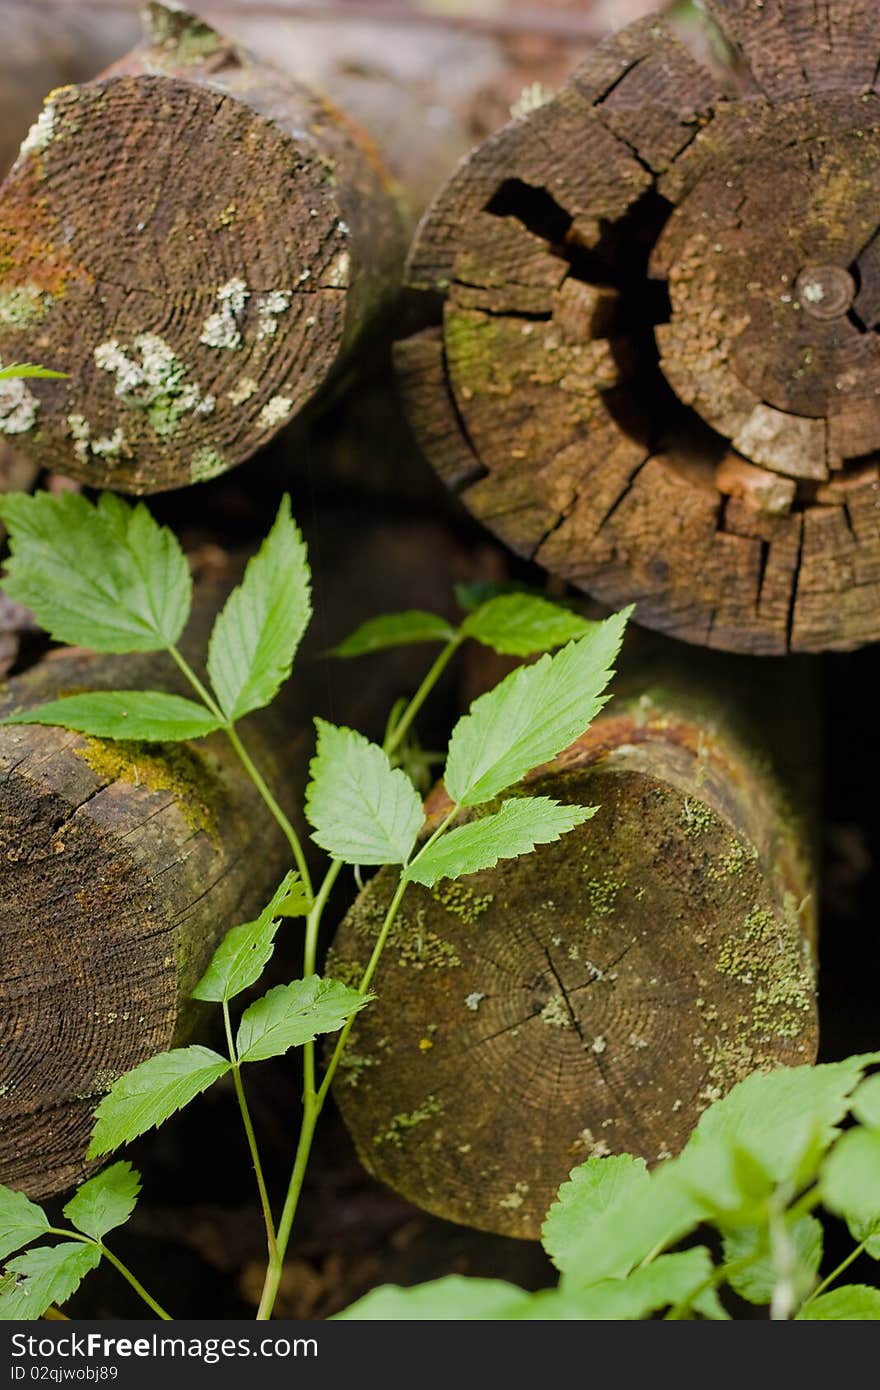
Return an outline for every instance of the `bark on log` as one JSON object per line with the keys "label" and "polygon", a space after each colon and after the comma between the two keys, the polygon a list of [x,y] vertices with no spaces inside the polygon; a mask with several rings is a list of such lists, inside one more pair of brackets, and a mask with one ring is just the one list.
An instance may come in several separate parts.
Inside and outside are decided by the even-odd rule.
{"label": "bark on log", "polygon": [[88,482],[132,492],[155,491],[214,476],[253,454],[309,402],[387,309],[399,285],[403,249],[401,224],[390,183],[370,142],[320,96],[253,59],[184,11],[152,3],[146,41],[99,80],[53,93],[0,192],[0,358],[39,360],[71,374],[70,382],[5,383],[0,390],[0,429],[49,466]]}
{"label": "bark on log", "polygon": [[[408,1198],[441,1217],[504,1234],[534,1238],[556,1189],[575,1165],[590,1156],[628,1150],[653,1162],[681,1147],[705,1106],[753,1069],[813,1061],[817,1047],[814,868],[809,814],[815,807],[816,747],[810,669],[732,664],[708,652],[684,661],[679,653],[660,666],[655,655],[573,748],[528,778],[528,791],[601,807],[595,818],[556,844],[456,883],[409,889],[374,982],[377,999],[358,1017],[334,1093],[366,1169]],[[383,870],[366,888],[336,936],[327,969],[353,979],[369,955],[394,879]],[[433,818],[447,806],[441,788],[428,805]]]}
{"label": "bark on log", "polygon": [[[63,1190],[82,1177],[92,1110],[114,1078],[144,1058],[183,1039],[197,1018],[188,996],[223,931],[259,910],[289,864],[289,852],[222,738],[161,749],[104,742],[49,728],[20,726],[0,729],[0,1119],[0,1181],[39,1196]],[[292,681],[273,710],[248,720],[242,735],[284,806],[306,836],[300,809],[313,742],[313,714],[349,723],[380,739],[393,700],[415,688],[424,671],[424,653],[402,650],[365,659],[353,681],[349,669],[327,659],[326,648],[365,618],[396,606],[407,585],[415,603],[449,613],[454,580],[476,577],[449,531],[430,523],[363,527],[363,514],[337,512],[321,519],[329,544],[307,529],[315,572],[316,616]],[[102,658],[82,653],[53,656],[4,687],[0,712],[77,690],[150,684],[175,689],[174,667],[162,657]],[[200,662],[211,617],[226,584],[202,585],[189,642],[193,659]]]}
{"label": "bark on log", "polygon": [[409,264],[410,285],[442,297],[442,321],[399,346],[400,379],[416,431],[439,473],[509,546],[613,605],[636,600],[638,621],[696,643],[759,653],[852,648],[880,637],[880,337],[880,236],[876,166],[880,142],[880,10],[872,1],[708,0],[707,6],[735,52],[741,88],[727,91],[658,22],[641,21],[601,44],[556,97],[488,140],[449,182],[425,218]]}

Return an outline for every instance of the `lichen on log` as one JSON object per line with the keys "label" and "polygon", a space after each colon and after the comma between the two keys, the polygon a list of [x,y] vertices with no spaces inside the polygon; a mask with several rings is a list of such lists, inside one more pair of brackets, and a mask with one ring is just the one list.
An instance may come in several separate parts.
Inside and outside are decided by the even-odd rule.
{"label": "lichen on log", "polygon": [[[334,1093],[368,1171],[438,1216],[504,1234],[534,1238],[557,1187],[578,1163],[591,1156],[630,1151],[653,1163],[680,1149],[705,1107],[754,1069],[814,1061],[817,1043],[815,976],[815,890],[811,819],[815,804],[816,745],[810,671],[743,670],[707,653],[702,668],[674,656],[641,692],[637,681],[618,695],[584,737],[550,766],[536,770],[522,791],[600,807],[594,818],[553,845],[456,882],[409,888],[373,983],[377,999],[357,1018]],[[394,885],[394,871],[384,870],[367,886],[335,938],[327,970],[353,981],[368,958]],[[753,710],[736,709],[737,696],[750,682],[756,693]],[[427,806],[433,819],[448,806],[441,789]]]}
{"label": "lichen on log", "polygon": [[47,465],[94,485],[148,493],[208,478],[249,457],[303,409],[338,371],[356,343],[383,318],[398,287],[403,252],[400,220],[390,181],[368,139],[322,97],[253,58],[184,10],[149,4],[146,40],[99,79],[51,93],[0,193],[0,360],[40,360],[70,374],[70,381],[7,384],[0,396],[0,430]]}
{"label": "lichen on log", "polygon": [[640,21],[602,43],[554,98],[487,140],[451,179],[423,220],[408,266],[411,287],[442,300],[441,320],[397,346],[400,380],[414,428],[439,473],[508,545],[611,605],[636,600],[638,621],[696,643],[763,654],[853,648],[880,636],[880,336],[880,221],[877,210],[880,139],[880,10],[870,1],[712,0],[707,6],[735,55],[723,87],[658,20]]}

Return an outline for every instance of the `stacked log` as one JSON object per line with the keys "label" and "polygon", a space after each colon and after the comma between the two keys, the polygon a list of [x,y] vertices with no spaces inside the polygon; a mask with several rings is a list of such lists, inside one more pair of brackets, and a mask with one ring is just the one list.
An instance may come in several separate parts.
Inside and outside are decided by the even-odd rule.
{"label": "stacked log", "polygon": [[[554,845],[432,890],[410,886],[374,980],[376,1000],[357,1018],[334,1092],[364,1165],[374,1175],[437,1216],[501,1234],[535,1238],[556,1190],[574,1166],[591,1156],[629,1151],[653,1163],[680,1149],[705,1107],[754,1069],[814,1061],[817,1043],[815,976],[816,906],[812,828],[816,805],[816,738],[812,667],[743,664],[708,654],[686,659],[669,645],[642,656],[590,731],[551,765],[534,770],[522,792],[600,807],[595,817]],[[354,981],[367,960],[394,886],[395,873],[383,869],[367,887],[337,933],[328,970]],[[450,808],[441,787],[428,803],[429,827]]]}
{"label": "stacked log", "polygon": [[880,453],[877,153],[880,146],[880,11],[868,0],[777,0],[762,5],[706,0],[734,55],[725,89],[659,21],[641,21],[600,44],[553,99],[519,118],[481,146],[441,191],[423,222],[409,261],[408,284],[440,307],[434,325],[409,337],[398,350],[401,383],[415,432],[436,469],[479,519],[516,551],[613,606],[636,601],[637,621],[695,643],[762,654],[853,648],[880,636]]}

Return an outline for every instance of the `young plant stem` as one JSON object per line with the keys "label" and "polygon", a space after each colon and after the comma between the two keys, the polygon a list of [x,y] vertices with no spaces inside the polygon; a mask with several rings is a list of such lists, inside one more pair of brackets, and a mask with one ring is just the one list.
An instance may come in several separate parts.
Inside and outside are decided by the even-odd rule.
{"label": "young plant stem", "polygon": [[856,1260],[865,1250],[872,1236],[869,1236],[859,1243],[837,1267],[819,1283],[815,1290],[801,1303],[802,1308],[806,1307],[828,1289]]}
{"label": "young plant stem", "polygon": [[398,722],[394,725],[385,741],[384,750],[389,756],[395,752],[405,736],[429,695],[435,687],[450,661],[464,640],[460,635],[451,639],[437,657]]}
{"label": "young plant stem", "polygon": [[219,706],[198,676],[176,647],[170,645],[167,650],[181,672],[205,706],[219,722],[250,779],[287,840],[303,883],[310,898],[312,894],[310,874],[302,846],[296,831],[245,748],[238,734],[234,723],[226,718]]}
{"label": "young plant stem", "polygon": [[76,1241],[88,1245],[97,1246],[101,1253],[117,1270],[152,1311],[162,1320],[171,1321],[172,1317],[161,1306],[145,1289],[124,1263],[99,1240],[75,1231],[49,1227],[46,1234],[58,1235],[69,1241]]}
{"label": "young plant stem", "polygon": [[233,1083],[246,1135],[258,1189],[266,1230],[268,1258],[273,1259],[276,1249],[276,1239],[272,1211],[259,1154],[257,1142],[242,1081],[239,1060],[233,1037],[228,1001],[222,1000],[222,1007],[228,1051],[232,1068]]}

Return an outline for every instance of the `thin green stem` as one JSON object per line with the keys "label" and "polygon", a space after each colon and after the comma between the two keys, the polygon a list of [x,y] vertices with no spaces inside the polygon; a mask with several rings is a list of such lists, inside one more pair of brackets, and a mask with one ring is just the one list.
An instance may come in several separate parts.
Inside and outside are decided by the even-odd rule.
{"label": "thin green stem", "polygon": [[273,1258],[276,1248],[274,1222],[257,1143],[241,1076],[241,1071],[232,1032],[228,1001],[222,1000],[222,1008],[228,1051],[232,1068],[233,1083],[244,1127],[256,1179],[265,1224],[269,1259]]}
{"label": "thin green stem", "polygon": [[464,640],[460,634],[448,642],[433,663],[400,719],[393,727],[385,741],[384,748],[386,753],[390,755],[398,748],[429,695],[439,680],[453,656]]}
{"label": "thin green stem", "polygon": [[[343,866],[342,861],[333,860],[324,877],[307,918],[304,947],[304,974],[307,978],[316,972],[319,931],[323,913],[330,893]],[[317,1054],[315,1044],[312,1040],[304,1045],[304,1098],[314,1098],[316,1091],[315,1077],[316,1073],[315,1059]]]}
{"label": "thin green stem", "polygon": [[169,1321],[174,1320],[145,1289],[123,1262],[100,1241],[79,1232],[59,1228],[47,1227],[47,1234],[60,1236],[67,1240],[97,1247],[100,1251],[125,1279],[140,1297],[160,1319]]}
{"label": "thin green stem", "polygon": [[837,1281],[840,1277],[866,1249],[868,1243],[872,1236],[868,1236],[857,1245],[850,1253],[816,1288],[802,1303],[802,1308],[807,1306],[820,1295],[828,1289],[830,1285]]}
{"label": "thin green stem", "polygon": [[228,720],[213,697],[195,672],[176,647],[170,645],[168,652],[190,685],[221,726],[249,777],[287,840],[303,883],[310,897],[312,893],[310,874],[300,840],[294,828],[244,746],[233,722]]}

